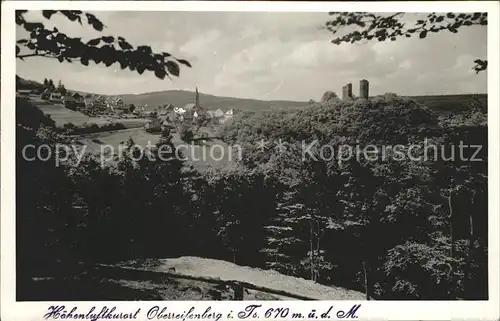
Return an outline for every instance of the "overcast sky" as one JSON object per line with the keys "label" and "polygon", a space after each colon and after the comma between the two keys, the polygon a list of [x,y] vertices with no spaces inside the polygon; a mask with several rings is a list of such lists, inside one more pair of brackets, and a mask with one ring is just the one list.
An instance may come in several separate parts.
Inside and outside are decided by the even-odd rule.
{"label": "overcast sky", "polygon": [[[370,80],[370,95],[392,92],[404,95],[483,93],[487,91],[485,71],[477,76],[471,69],[475,58],[486,58],[486,27],[463,28],[456,34],[447,33],[431,34],[425,39],[401,39],[394,42],[334,45],[329,42],[333,37],[326,31],[319,28],[329,17],[327,13],[198,12],[94,12],[107,26],[101,34],[88,26],[81,26],[62,17],[53,17],[48,21],[43,18],[40,12],[33,12],[25,17],[31,21],[46,21],[46,27],[56,26],[61,32],[86,39],[106,35],[123,36],[133,45],[151,45],[153,50],[170,52],[175,56],[189,60],[194,68],[182,68],[180,78],[159,80],[151,74],[140,75],[128,70],[120,70],[118,66],[91,65],[86,67],[77,63],[61,63],[45,58],[29,58],[25,62],[17,61],[17,72],[21,77],[41,81],[45,78],[59,79],[70,89],[105,94],[123,94],[178,89],[193,90],[197,85],[200,92],[216,95],[271,100],[277,99],[306,101],[310,99],[319,99],[324,91],[331,90],[340,94],[342,85],[352,81],[354,94],[358,94],[358,81],[363,78]],[[17,38],[25,36],[19,28]]]}

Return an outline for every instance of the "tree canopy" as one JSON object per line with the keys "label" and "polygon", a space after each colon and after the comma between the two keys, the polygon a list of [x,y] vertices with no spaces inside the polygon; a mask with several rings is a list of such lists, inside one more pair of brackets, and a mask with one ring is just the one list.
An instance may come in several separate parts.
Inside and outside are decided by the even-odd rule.
{"label": "tree canopy", "polygon": [[[326,22],[325,28],[337,37],[330,42],[337,45],[344,43],[355,43],[364,40],[391,41],[395,41],[400,38],[409,38],[417,36],[421,39],[425,38],[431,33],[438,33],[444,31],[448,31],[456,34],[461,28],[471,26],[487,26],[487,13],[430,13],[424,18],[411,22],[407,22],[403,20],[405,12],[397,12],[389,15],[379,14],[368,12],[330,12],[332,19]],[[480,59],[476,59],[473,69],[478,73],[487,69],[487,60]],[[353,30],[339,37],[338,33],[348,28]]]}
{"label": "tree canopy", "polygon": [[[142,74],[146,71],[153,72],[156,77],[162,79],[173,76],[179,77],[180,71],[180,65],[191,67],[190,63],[183,59],[179,59],[167,52],[153,52],[150,46],[142,45],[135,47],[124,38],[120,36],[104,36],[85,41],[77,37],[71,37],[56,28],[50,29],[46,28],[43,22],[30,22],[25,19],[25,13],[29,10],[17,10],[15,14],[16,24],[25,29],[29,34],[29,39],[18,39],[16,46],[16,58],[23,60],[32,57],[43,57],[56,59],[60,62],[67,62],[72,63],[76,61],[86,66],[92,61],[97,64],[103,64],[107,67],[119,62],[121,69],[128,69]],[[69,20],[81,24],[87,24],[97,31],[102,32],[106,26],[93,14],[76,10],[42,10],[42,16],[49,21],[54,14],[61,14]]]}

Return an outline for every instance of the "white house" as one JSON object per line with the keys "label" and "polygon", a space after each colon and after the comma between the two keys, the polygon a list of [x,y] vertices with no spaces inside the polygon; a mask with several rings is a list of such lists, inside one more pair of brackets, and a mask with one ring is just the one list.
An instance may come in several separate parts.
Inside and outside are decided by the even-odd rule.
{"label": "white house", "polygon": [[224,113],[220,108],[216,110],[214,114],[215,117],[219,118],[224,116]]}
{"label": "white house", "polygon": [[233,113],[234,115],[233,109],[229,109],[231,110],[226,111],[225,115],[224,113],[224,117],[221,121],[221,122],[225,122],[233,118]]}
{"label": "white house", "polygon": [[122,108],[126,105],[125,104],[122,98],[120,97],[115,100],[115,104],[118,108]]}
{"label": "white house", "polygon": [[50,94],[50,96],[49,100],[52,102],[60,102],[58,103],[62,102],[62,97],[61,93],[55,92],[54,92]]}

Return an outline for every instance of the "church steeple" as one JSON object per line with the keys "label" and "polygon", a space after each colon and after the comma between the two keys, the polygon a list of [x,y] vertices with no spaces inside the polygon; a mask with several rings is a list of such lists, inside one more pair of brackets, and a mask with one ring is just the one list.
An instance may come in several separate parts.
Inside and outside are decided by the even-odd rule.
{"label": "church steeple", "polygon": [[200,106],[199,101],[199,95],[198,88],[196,87],[195,102],[195,106],[198,107]]}

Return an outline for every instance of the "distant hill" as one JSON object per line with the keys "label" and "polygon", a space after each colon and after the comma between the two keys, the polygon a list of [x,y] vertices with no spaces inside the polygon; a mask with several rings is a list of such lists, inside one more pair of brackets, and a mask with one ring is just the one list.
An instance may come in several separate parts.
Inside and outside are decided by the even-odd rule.
{"label": "distant hill", "polygon": [[[215,109],[219,108],[225,111],[231,109],[260,111],[264,110],[279,109],[299,108],[307,106],[307,102],[287,101],[267,101],[261,100],[226,97],[222,97],[200,93],[199,96],[201,106],[210,109]],[[150,107],[154,107],[159,105],[170,104],[182,107],[189,103],[193,103],[195,98],[195,92],[180,90],[170,90],[168,91],[155,92],[133,95],[120,95],[123,99],[125,103],[129,103],[145,105],[146,103]]]}
{"label": "distant hill", "polygon": [[[307,106],[308,102],[286,101],[269,101],[228,97],[222,97],[200,93],[200,102],[202,106],[211,109],[221,108],[223,110],[233,109],[249,111],[262,111],[276,109],[290,109],[301,108]],[[177,90],[170,90],[166,91],[154,92],[139,94],[128,94],[120,95],[126,104],[147,105],[150,109],[159,105],[172,104],[175,106],[185,106],[186,104],[194,102],[195,93],[191,91]],[[487,94],[464,94],[460,95],[440,95],[418,96],[409,96],[427,106],[431,109],[439,113],[461,112],[469,108],[470,103],[477,99],[487,102]],[[27,80],[16,75],[16,85],[17,89],[33,89],[42,87],[43,85],[35,81]],[[88,94],[83,92],[77,91],[81,94]]]}
{"label": "distant hill", "polygon": [[411,96],[409,97],[425,105],[432,110],[438,113],[442,113],[461,112],[468,109],[470,107],[470,103],[474,102],[475,99],[478,99],[486,104],[487,104],[487,94],[461,94],[459,95],[439,95],[417,96]]}
{"label": "distant hill", "polygon": [[[200,93],[200,101],[201,105],[209,109],[215,109],[220,108],[223,110],[233,109],[259,111],[275,109],[290,109],[301,108],[307,106],[308,102],[286,101],[266,101],[260,100],[225,97],[221,97]],[[439,113],[461,112],[469,108],[471,102],[477,98],[483,101],[487,102],[487,94],[463,94],[461,95],[439,95],[417,96],[411,96],[409,97],[427,106],[431,109]],[[183,106],[194,101],[195,93],[191,91],[175,90],[156,92],[133,95],[121,95],[126,103],[140,104],[142,105],[146,104],[150,107],[166,104],[172,104],[176,106]]]}
{"label": "distant hill", "polygon": [[24,79],[16,75],[16,89],[21,90],[32,90],[36,89],[43,88],[43,84],[40,83],[35,81],[29,80]]}

